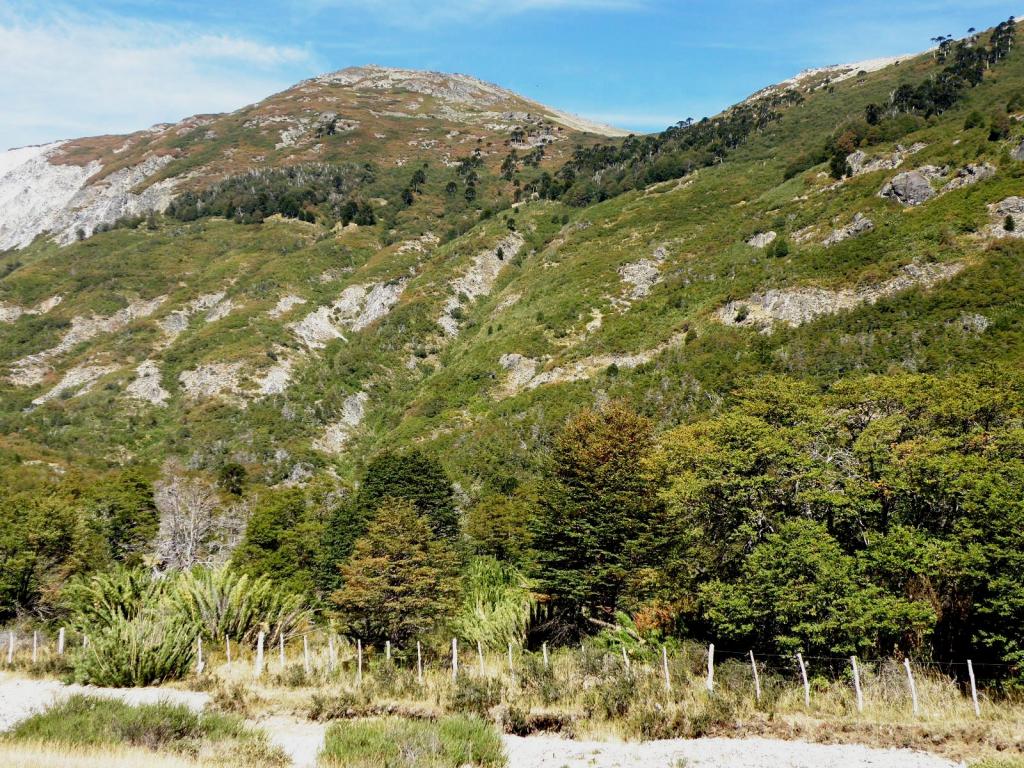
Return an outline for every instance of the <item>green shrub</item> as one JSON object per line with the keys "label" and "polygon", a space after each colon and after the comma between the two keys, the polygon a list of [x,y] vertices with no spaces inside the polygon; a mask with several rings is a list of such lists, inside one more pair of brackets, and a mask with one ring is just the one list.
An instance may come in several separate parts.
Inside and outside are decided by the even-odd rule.
{"label": "green shrub", "polygon": [[116,618],[98,633],[90,636],[89,646],[79,653],[75,666],[75,679],[81,683],[119,687],[147,686],[182,677],[189,669],[194,659],[196,639],[191,627],[154,610],[141,613],[133,618]]}
{"label": "green shrub", "polygon": [[336,723],[328,729],[320,764],[326,767],[367,768],[460,768],[464,766],[497,767],[506,765],[500,738],[493,726],[480,719],[472,717],[449,717],[436,722],[414,721],[391,718],[379,720]]}
{"label": "green shrub", "polygon": [[503,650],[508,644],[523,645],[527,630],[538,609],[537,601],[528,582],[516,568],[490,557],[478,557],[471,562],[464,580],[463,602],[452,625],[457,635],[474,645],[479,642],[487,648]]}
{"label": "green shrub", "polygon": [[132,706],[120,701],[77,695],[17,724],[6,737],[14,741],[80,746],[125,745],[157,751],[168,751],[195,757],[201,752],[209,753],[211,746],[222,764],[226,759],[232,764],[251,766],[287,766],[287,759],[278,749],[269,746],[263,733],[246,728],[241,717],[213,712],[198,714],[185,706],[163,702],[155,704]]}
{"label": "green shrub", "polygon": [[500,703],[502,695],[502,686],[500,681],[496,679],[473,677],[466,675],[461,675],[457,680],[452,693],[451,711],[486,716],[490,709]]}

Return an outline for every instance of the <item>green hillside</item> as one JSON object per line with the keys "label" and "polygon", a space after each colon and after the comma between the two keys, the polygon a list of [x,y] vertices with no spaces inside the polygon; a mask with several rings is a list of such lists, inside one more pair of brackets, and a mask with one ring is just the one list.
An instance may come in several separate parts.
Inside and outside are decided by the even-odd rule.
{"label": "green hillside", "polygon": [[[619,399],[650,421],[661,451],[680,452],[656,471],[692,479],[701,429],[758,443],[728,420],[751,417],[768,433],[793,425],[773,410],[787,402],[823,435],[791,435],[800,462],[834,450],[836,462],[870,462],[847,416],[859,408],[876,408],[895,421],[885,460],[930,440],[979,462],[972,439],[1004,441],[999,477],[1019,518],[1021,392],[1024,327],[1024,163],[1014,157],[1024,137],[1024,57],[1010,24],[963,47],[999,53],[977,61],[980,83],[966,78],[914,106],[893,100],[902,85],[945,84],[960,52],[946,47],[872,72],[824,71],[766,91],[711,121],[672,129],[649,143],[581,134],[526,163],[499,142],[472,168],[472,148],[460,149],[462,165],[427,161],[421,185],[411,179],[416,165],[391,163],[399,145],[272,160],[272,167],[305,168],[312,175],[262,173],[209,191],[244,168],[222,168],[161,216],[130,222],[64,247],[38,237],[30,247],[0,256],[0,301],[26,309],[59,295],[59,305],[0,325],[0,466],[9,487],[80,496],[92,481],[132,470],[153,481],[172,458],[191,476],[216,482],[231,502],[224,477],[241,477],[238,493],[257,507],[296,485],[321,502],[325,493],[351,494],[379,452],[421,449],[454,480],[466,546],[533,565],[524,537],[551,475],[552,445],[569,416]],[[820,495],[793,500],[752,542],[783,528],[782,517],[826,517],[843,547],[855,548],[858,526],[833,523],[860,503],[875,511],[880,479],[855,468],[827,480],[805,467]],[[708,581],[692,572],[672,583],[663,570],[621,606],[653,605],[684,584]],[[873,641],[881,653],[930,621],[900,604],[887,619],[897,628]],[[1006,639],[1004,615],[987,626],[990,658],[1020,664],[1019,642]],[[888,182],[914,169],[920,205],[906,205],[880,194]],[[949,614],[931,620],[947,654],[971,643]],[[372,177],[324,180],[308,169],[342,164],[341,175],[369,162]],[[977,526],[969,540],[1011,535],[1010,518]],[[701,552],[703,574],[726,574],[722,553]],[[512,554],[486,535],[508,524]],[[694,631],[703,631],[709,620],[678,607]],[[676,486],[666,509],[697,491]],[[1012,599],[1002,592],[985,610],[1006,610]],[[905,469],[898,483],[934,483]],[[311,501],[323,526],[332,504]],[[820,640],[819,649],[852,651],[840,641]],[[201,153],[164,171],[184,172]],[[375,213],[356,224],[359,204]],[[741,491],[723,484],[721,493],[740,499]],[[215,152],[235,134],[223,129]],[[433,140],[447,135],[427,120]]]}

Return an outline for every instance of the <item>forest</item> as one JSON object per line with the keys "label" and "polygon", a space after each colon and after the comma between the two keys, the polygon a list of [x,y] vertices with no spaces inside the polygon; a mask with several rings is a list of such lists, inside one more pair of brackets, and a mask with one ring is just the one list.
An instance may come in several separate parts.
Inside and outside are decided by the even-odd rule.
{"label": "forest", "polygon": [[[4,489],[0,512],[0,618],[40,626],[65,625],[92,632],[94,647],[115,649],[160,625],[161,649],[178,635],[187,655],[196,630],[251,643],[258,627],[285,634],[300,625],[326,625],[374,647],[454,636],[494,649],[572,644],[591,634],[623,632],[642,642],[694,640],[771,655],[803,654],[876,660],[908,656],[941,664],[973,658],[991,684],[1011,689],[1024,682],[1020,631],[1024,612],[1024,379],[1017,370],[994,369],[944,378],[912,374],[847,378],[824,390],[783,377],[763,377],[737,389],[709,416],[660,432],[637,404],[615,400],[574,413],[551,439],[538,476],[468,508],[440,458],[420,449],[376,454],[352,488],[323,477],[303,487],[257,487],[241,465],[225,464],[214,482],[178,464],[123,469],[100,480],[65,478],[60,484]],[[81,663],[80,678],[141,682],[132,671],[91,670],[95,654]],[[228,616],[203,608],[220,597],[241,602]]]}

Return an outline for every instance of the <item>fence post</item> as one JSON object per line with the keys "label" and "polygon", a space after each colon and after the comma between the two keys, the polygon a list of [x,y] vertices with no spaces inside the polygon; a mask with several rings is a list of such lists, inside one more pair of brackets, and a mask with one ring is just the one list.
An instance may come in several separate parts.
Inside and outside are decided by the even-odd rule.
{"label": "fence post", "polygon": [[200,635],[197,639],[197,659],[196,670],[199,675],[204,671],[205,665],[203,658],[203,653],[202,638]]}
{"label": "fence post", "polygon": [[16,638],[14,631],[9,631],[8,643],[7,664],[12,666],[13,662]]}
{"label": "fence post", "polygon": [[363,660],[363,655],[361,639],[357,639],[357,684],[361,684],[362,680]]}
{"label": "fence post", "polygon": [[32,661],[33,665],[37,663],[38,657],[38,630],[33,631]]}
{"label": "fence post", "polygon": [[307,676],[310,674],[310,659],[308,641],[308,635],[304,634],[303,637],[303,655],[304,671]]}
{"label": "fence post", "polygon": [[226,661],[229,666],[231,663],[231,648],[230,639],[229,635],[225,634]]}
{"label": "fence post", "polygon": [[759,675],[753,650],[751,649],[749,653],[752,669],[755,688],[756,701],[760,703],[761,697],[761,689]]}
{"label": "fence post", "polygon": [[510,678],[514,683],[515,676],[513,658],[513,648],[512,643],[508,643],[508,658]]}
{"label": "fence post", "polygon": [[858,712],[863,713],[863,699],[858,666],[856,656],[851,656],[850,659],[852,667],[857,704]]}
{"label": "fence post", "polygon": [[667,693],[671,694],[672,690],[667,655],[667,649],[663,644],[662,649],[662,662],[664,677],[665,688]]}
{"label": "fence post", "polygon": [[417,641],[417,674],[418,682],[421,686],[423,683],[423,675],[422,654],[421,645],[420,641]]}
{"label": "fence post", "polygon": [[548,649],[546,641],[542,645],[543,661],[545,669],[547,669],[549,665],[549,660]]}
{"label": "fence post", "polygon": [[910,659],[905,657],[904,664],[908,679],[909,687],[912,699],[913,709],[913,713],[916,717],[919,713],[919,705],[915,681],[912,673]]}
{"label": "fence post", "polygon": [[387,639],[385,648],[386,654],[386,660],[390,662],[391,660],[391,641]]}
{"label": "fence post", "polygon": [[335,669],[336,655],[333,632],[328,631],[328,662],[329,668],[332,672]]}
{"label": "fence post", "polygon": [[977,691],[975,674],[972,661],[968,658],[967,664],[971,688],[972,702],[976,717],[980,718],[981,715]]}
{"label": "fence post", "polygon": [[631,669],[631,664],[624,644],[621,648],[625,668],[627,671]]}
{"label": "fence post", "polygon": [[285,640],[283,626],[280,630],[279,639],[279,657],[280,665],[283,672],[285,665]]}
{"label": "fence post", "polygon": [[482,650],[482,644],[478,639],[477,643],[479,670],[480,675],[483,676],[485,675],[484,662],[484,658]]}
{"label": "fence post", "polygon": [[809,683],[806,671],[806,667],[801,652],[796,653],[799,665],[804,689],[804,698],[806,707],[810,707],[810,690]]}
{"label": "fence post", "polygon": [[707,670],[706,687],[709,692],[713,692],[714,682],[714,643],[709,644],[707,660]]}
{"label": "fence post", "polygon": [[453,637],[452,642],[452,678],[454,682],[457,678],[458,668],[458,654],[457,639]]}
{"label": "fence post", "polygon": [[57,652],[59,656],[64,656],[65,636],[65,628],[61,627],[58,633],[58,643]]}
{"label": "fence post", "polygon": [[264,667],[264,654],[265,632],[261,631],[258,633],[257,646],[257,650],[255,672],[256,677],[258,678],[262,676]]}

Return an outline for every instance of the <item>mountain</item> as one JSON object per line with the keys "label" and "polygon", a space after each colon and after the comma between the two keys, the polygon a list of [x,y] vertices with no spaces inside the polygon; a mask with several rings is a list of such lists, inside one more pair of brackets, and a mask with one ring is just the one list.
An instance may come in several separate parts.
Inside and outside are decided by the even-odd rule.
{"label": "mountain", "polygon": [[1012,25],[923,54],[810,72],[761,91],[719,116],[647,137],[625,137],[468,77],[366,67],[325,74],[229,115],[201,116],[125,136],[89,138],[0,155],[0,297],[0,466],[23,479],[179,458],[198,473],[241,463],[254,484],[305,483],[318,476],[350,477],[380,448],[418,445],[441,458],[470,505],[530,485],[552,430],[581,405],[623,396],[666,427],[717,410],[733,389],[769,372],[800,379],[822,389],[863,374],[909,372],[944,374],[1022,360],[1024,177],[1024,60]]}

